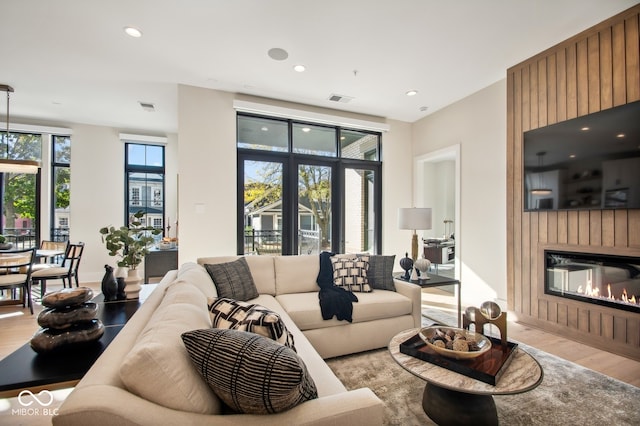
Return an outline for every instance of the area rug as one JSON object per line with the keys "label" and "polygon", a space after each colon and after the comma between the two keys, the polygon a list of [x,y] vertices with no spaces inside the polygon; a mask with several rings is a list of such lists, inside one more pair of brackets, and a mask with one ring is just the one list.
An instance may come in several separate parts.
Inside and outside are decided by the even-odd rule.
{"label": "area rug", "polygon": [[[640,388],[633,386],[526,345],[519,342],[519,348],[536,358],[543,368],[544,374],[542,383],[532,391],[514,395],[494,396],[500,425],[538,425],[542,426],[557,425],[629,425],[640,426],[640,410],[637,405],[640,400]],[[384,425],[434,425],[422,409],[422,395],[425,382],[405,370],[396,363],[385,348],[363,353],[327,359],[328,365],[349,390],[368,386],[385,404]]]}

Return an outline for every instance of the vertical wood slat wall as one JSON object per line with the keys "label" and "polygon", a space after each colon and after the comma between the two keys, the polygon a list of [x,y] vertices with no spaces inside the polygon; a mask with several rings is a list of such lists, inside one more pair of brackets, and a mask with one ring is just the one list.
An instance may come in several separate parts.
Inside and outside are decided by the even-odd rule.
{"label": "vertical wood slat wall", "polygon": [[544,294],[543,249],[550,248],[569,251],[640,256],[640,210],[588,210],[523,212],[523,132],[628,103],[640,100],[640,4],[580,34],[509,69],[507,75],[507,273],[508,309],[514,312],[520,321],[619,354],[640,360],[640,314],[600,306]]}

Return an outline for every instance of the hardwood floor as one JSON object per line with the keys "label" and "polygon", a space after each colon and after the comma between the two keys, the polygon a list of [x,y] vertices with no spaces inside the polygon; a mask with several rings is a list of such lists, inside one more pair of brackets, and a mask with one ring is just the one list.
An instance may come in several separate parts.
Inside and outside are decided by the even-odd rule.
{"label": "hardwood floor", "polygon": [[[510,321],[508,325],[509,338],[519,341],[565,359],[635,386],[640,387],[640,362],[581,344],[534,328]],[[5,357],[28,341],[33,334],[39,328],[36,321],[37,315],[42,309],[37,300],[34,304],[34,316],[30,315],[28,309],[24,309],[20,306],[0,306],[0,359]],[[452,294],[437,288],[423,290],[423,302],[425,306],[435,307],[455,314],[456,310]],[[82,283],[81,285],[91,287],[97,295],[100,290],[100,283]],[[48,284],[48,290],[59,289],[62,285]]]}

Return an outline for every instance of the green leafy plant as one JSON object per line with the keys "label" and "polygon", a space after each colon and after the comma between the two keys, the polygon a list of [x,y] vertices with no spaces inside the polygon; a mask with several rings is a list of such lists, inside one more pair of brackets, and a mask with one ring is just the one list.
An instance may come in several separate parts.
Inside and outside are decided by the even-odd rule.
{"label": "green leafy plant", "polygon": [[6,238],[5,236],[0,234],[0,244],[4,244],[6,242]]}
{"label": "green leafy plant", "polygon": [[102,236],[102,240],[105,244],[110,256],[118,256],[121,260],[117,262],[117,267],[126,267],[135,270],[142,261],[145,255],[149,253],[149,248],[155,241],[153,236],[160,234],[163,230],[152,227],[143,225],[142,219],[145,215],[144,211],[139,211],[133,215],[128,227],[124,226],[117,228],[111,226],[101,228],[99,231]]}

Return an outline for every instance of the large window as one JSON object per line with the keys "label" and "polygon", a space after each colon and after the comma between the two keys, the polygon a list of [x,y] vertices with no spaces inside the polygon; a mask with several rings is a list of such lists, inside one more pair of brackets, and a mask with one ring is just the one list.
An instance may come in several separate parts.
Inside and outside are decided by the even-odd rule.
{"label": "large window", "polygon": [[66,241],[69,239],[70,193],[71,138],[68,136],[58,136],[54,135],[52,138],[52,161],[51,166],[52,174],[51,197],[51,223],[50,238],[54,241]]}
{"label": "large window", "polygon": [[238,170],[238,253],[243,254],[313,254],[325,250],[340,252],[363,252],[378,253],[381,249],[381,191],[380,134],[376,133],[318,124],[242,114],[238,114],[237,124]]}
{"label": "large window", "polygon": [[[0,224],[0,231],[15,248],[30,247],[34,246],[39,238],[39,213],[38,208],[40,204],[39,181],[39,174],[8,173],[0,173],[0,199],[2,206],[2,220]],[[0,136],[0,149],[9,159],[20,160],[33,160],[40,161],[42,156],[42,134],[9,132],[8,139],[4,131]]]}
{"label": "large window", "polygon": [[164,230],[165,226],[164,220],[165,214],[165,157],[164,146],[132,143],[126,143],[125,175],[126,189],[126,202],[125,223],[129,223],[130,218],[137,212],[141,210],[146,213],[144,226],[150,226]]}

